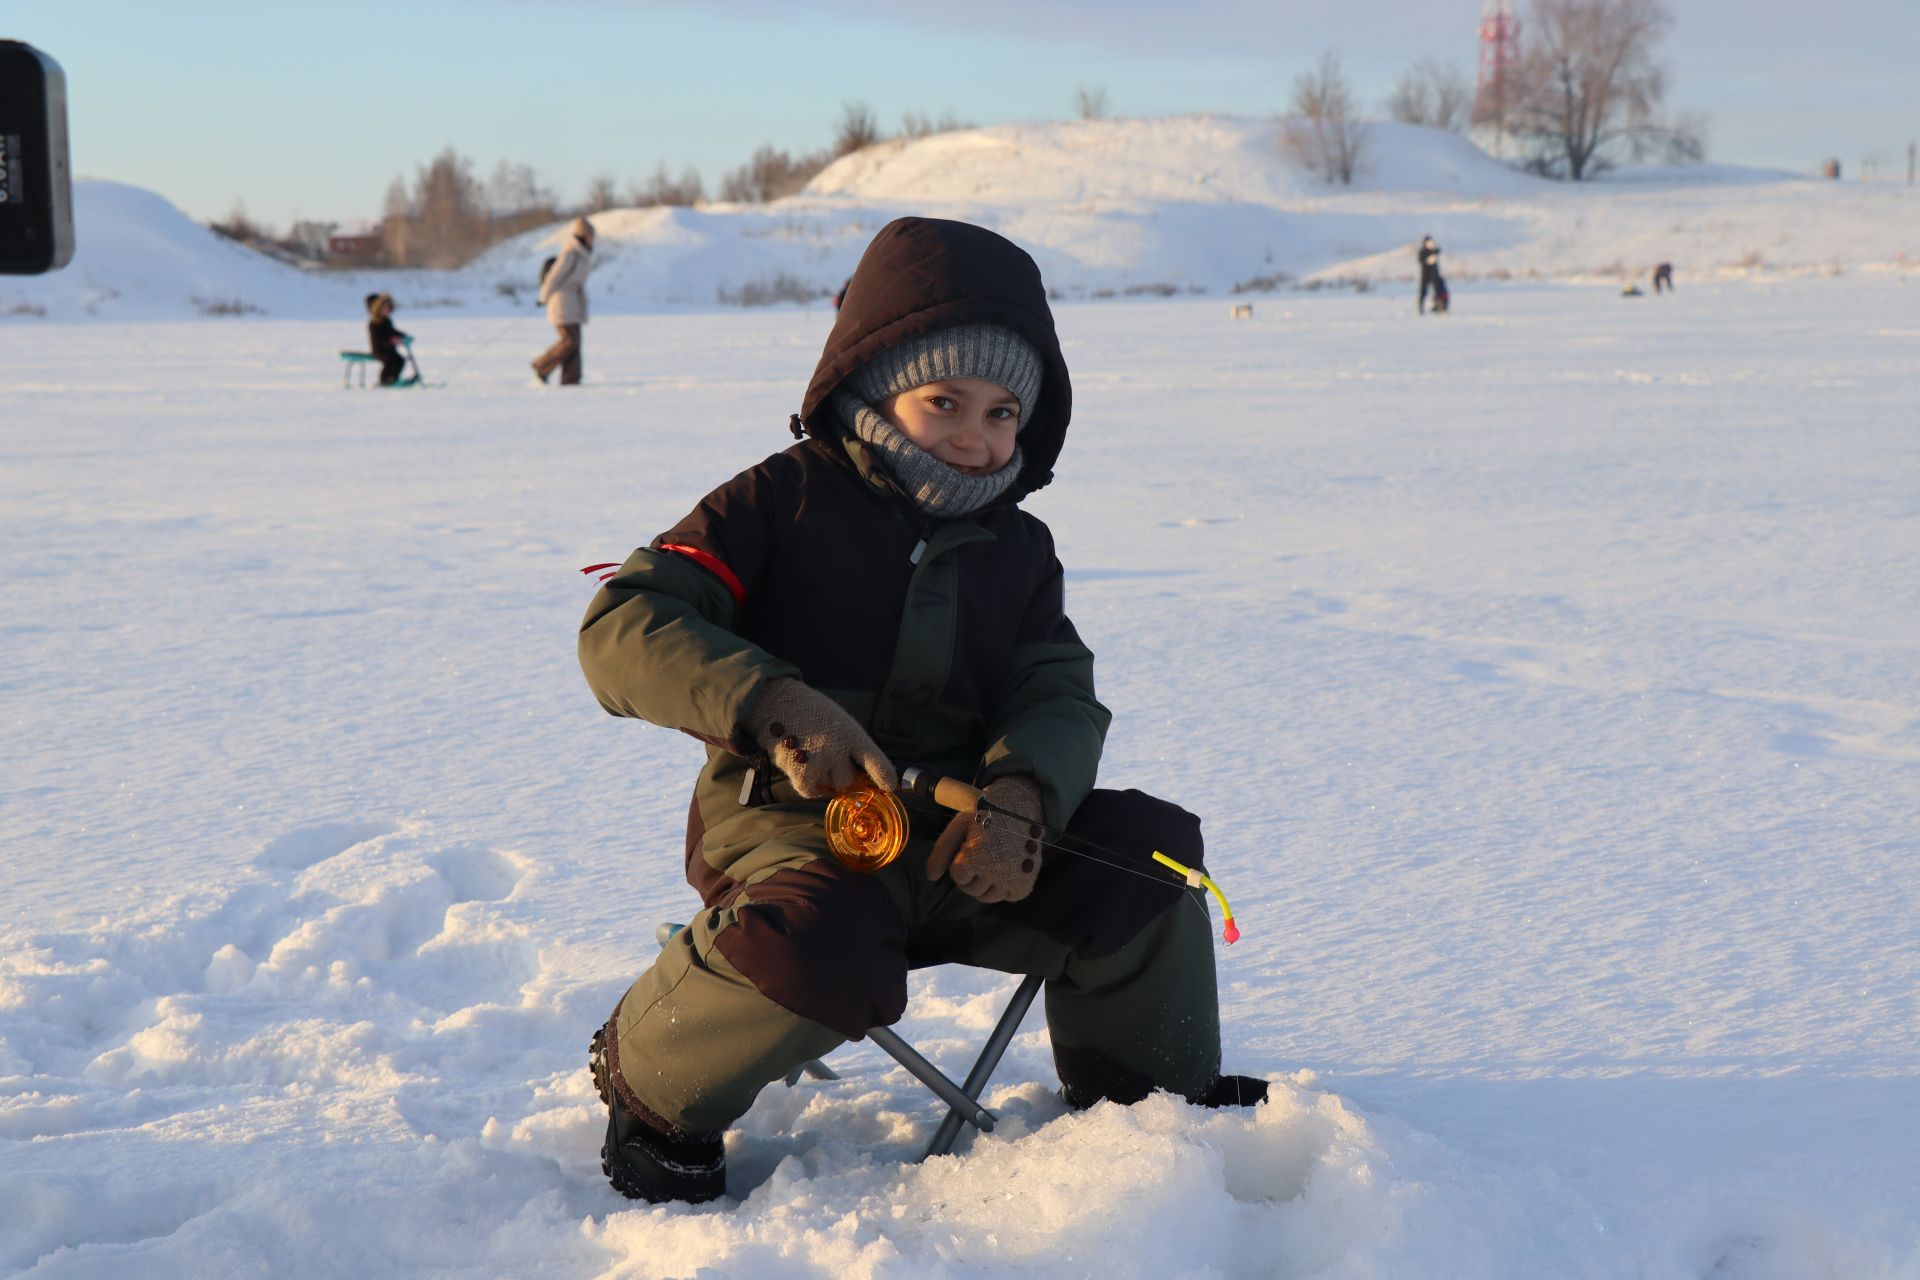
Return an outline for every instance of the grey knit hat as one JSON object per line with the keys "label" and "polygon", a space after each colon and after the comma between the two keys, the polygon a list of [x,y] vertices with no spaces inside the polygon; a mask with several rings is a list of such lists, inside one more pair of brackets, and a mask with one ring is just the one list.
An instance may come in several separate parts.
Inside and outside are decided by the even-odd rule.
{"label": "grey knit hat", "polygon": [[1024,427],[1031,417],[1041,388],[1044,365],[1038,350],[1019,334],[1003,326],[981,323],[941,328],[886,349],[850,374],[843,385],[866,403],[877,406],[895,394],[946,378],[978,378],[1006,387],[1020,402],[1019,426]]}

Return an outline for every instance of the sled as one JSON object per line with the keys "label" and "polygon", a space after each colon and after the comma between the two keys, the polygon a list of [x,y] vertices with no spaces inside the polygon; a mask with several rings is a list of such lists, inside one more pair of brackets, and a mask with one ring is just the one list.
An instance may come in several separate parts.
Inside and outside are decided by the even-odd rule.
{"label": "sled", "polygon": [[[367,369],[369,365],[377,366],[381,363],[379,357],[368,352],[343,350],[338,353],[343,369],[343,389],[349,389],[353,384],[354,373],[358,371],[358,385],[362,388],[367,388]],[[403,341],[407,363],[412,371],[392,384],[374,384],[383,389],[387,387],[398,388],[418,386],[437,386],[445,384],[427,384],[423,382],[421,373],[410,340]]]}

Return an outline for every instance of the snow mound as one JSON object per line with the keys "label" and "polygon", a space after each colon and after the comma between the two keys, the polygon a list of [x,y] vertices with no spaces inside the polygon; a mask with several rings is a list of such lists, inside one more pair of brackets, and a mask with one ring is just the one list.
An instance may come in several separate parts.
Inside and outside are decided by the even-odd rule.
{"label": "snow mound", "polygon": [[77,319],[145,320],[257,315],[316,317],[359,305],[343,281],[316,278],[213,233],[156,193],[118,182],[87,180],[74,183],[76,252],[67,269],[41,277],[0,277],[0,315]]}

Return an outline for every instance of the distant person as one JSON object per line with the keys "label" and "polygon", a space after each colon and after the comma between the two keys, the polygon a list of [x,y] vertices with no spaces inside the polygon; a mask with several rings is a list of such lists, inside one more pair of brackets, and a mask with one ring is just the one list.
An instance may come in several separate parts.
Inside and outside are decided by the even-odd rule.
{"label": "distant person", "polygon": [[411,336],[395,328],[391,318],[396,305],[390,293],[380,292],[367,295],[365,301],[369,315],[368,329],[371,354],[381,362],[379,384],[383,386],[400,386],[407,360],[405,346]]}
{"label": "distant person", "polygon": [[852,281],[850,276],[834,295],[832,301],[832,307],[835,312],[841,310],[845,300],[848,288]]}
{"label": "distant person", "polygon": [[1445,312],[1449,305],[1449,295],[1439,267],[1440,249],[1431,236],[1426,236],[1422,241],[1417,252],[1420,274],[1418,309],[1421,314],[1425,314],[1430,292],[1434,301],[1435,313]]}
{"label": "distant person", "polygon": [[555,343],[532,362],[532,369],[543,384],[557,367],[561,373],[560,385],[577,385],[581,381],[583,365],[581,331],[588,314],[586,283],[591,270],[591,255],[596,233],[592,224],[584,217],[577,217],[571,226],[569,240],[541,284],[539,301],[546,306],[548,319],[560,335]]}
{"label": "distant person", "polygon": [[1653,288],[1656,295],[1674,290],[1672,271],[1672,266],[1670,262],[1660,262],[1654,269],[1652,279]]}

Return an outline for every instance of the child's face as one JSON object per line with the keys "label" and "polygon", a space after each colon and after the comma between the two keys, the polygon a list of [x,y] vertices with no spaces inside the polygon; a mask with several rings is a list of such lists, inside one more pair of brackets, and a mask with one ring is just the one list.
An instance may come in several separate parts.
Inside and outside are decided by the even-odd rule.
{"label": "child's face", "polygon": [[955,469],[969,475],[990,474],[999,471],[1013,455],[1022,406],[1008,389],[991,381],[970,378],[941,380],[898,393],[876,406],[885,419],[919,447]]}

